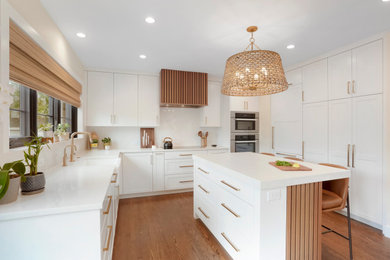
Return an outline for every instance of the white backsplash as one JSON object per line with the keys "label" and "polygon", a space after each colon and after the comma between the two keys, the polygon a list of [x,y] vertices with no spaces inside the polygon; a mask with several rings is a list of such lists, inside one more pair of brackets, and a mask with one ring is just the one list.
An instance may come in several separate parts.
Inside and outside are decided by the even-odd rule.
{"label": "white backsplash", "polygon": [[[155,128],[155,136],[156,144],[160,147],[162,147],[162,140],[166,137],[172,137],[174,146],[200,146],[201,140],[197,134],[200,130],[204,132],[209,131],[208,141],[208,145],[216,144],[220,146],[224,144],[218,143],[218,133],[221,128],[201,128],[200,126],[201,108],[161,108],[160,113],[160,126]],[[140,127],[88,127],[87,130],[96,132],[101,140],[104,137],[111,137],[112,141],[112,149],[123,149],[140,148]]]}

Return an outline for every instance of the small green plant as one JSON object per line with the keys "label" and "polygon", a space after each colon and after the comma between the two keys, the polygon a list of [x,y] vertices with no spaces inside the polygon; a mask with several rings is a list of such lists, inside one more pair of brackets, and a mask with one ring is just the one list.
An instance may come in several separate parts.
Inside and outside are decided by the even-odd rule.
{"label": "small green plant", "polygon": [[98,144],[99,142],[99,140],[97,139],[92,139],[92,143],[94,144]]}
{"label": "small green plant", "polygon": [[29,175],[36,175],[38,172],[38,162],[39,156],[44,147],[47,146],[50,150],[50,148],[47,144],[43,142],[42,138],[38,137],[33,137],[31,141],[29,142],[24,145],[28,147],[27,151],[24,151],[24,155],[26,166],[29,167],[30,171]]}
{"label": "small green plant", "polygon": [[110,137],[106,137],[102,139],[103,144],[106,145],[110,145],[111,143],[111,138]]}
{"label": "small green plant", "polygon": [[22,161],[23,160],[17,160],[19,161],[16,161],[4,164],[3,167],[0,167],[0,199],[5,195],[8,189],[9,185],[9,181],[11,177],[11,174],[14,173],[21,176],[23,182],[25,179],[24,174],[26,170],[25,166]]}
{"label": "small green plant", "polygon": [[63,123],[65,124],[58,124],[57,128],[55,133],[57,134],[55,135],[60,135],[64,134],[69,130],[70,126],[68,123]]}
{"label": "small green plant", "polygon": [[49,123],[45,124],[42,124],[40,125],[38,130],[41,131],[51,131],[53,128],[53,124]]}

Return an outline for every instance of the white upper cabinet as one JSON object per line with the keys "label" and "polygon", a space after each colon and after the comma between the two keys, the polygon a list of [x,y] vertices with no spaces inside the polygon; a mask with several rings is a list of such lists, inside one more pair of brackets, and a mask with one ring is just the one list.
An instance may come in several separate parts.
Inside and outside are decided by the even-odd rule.
{"label": "white upper cabinet", "polygon": [[360,96],[381,93],[382,91],[382,41],[379,40],[340,54],[333,56],[328,59],[328,71],[329,93],[329,100],[337,99],[355,96]]}
{"label": "white upper cabinet", "polygon": [[303,94],[303,99],[304,103],[308,103],[324,101],[328,100],[327,65],[327,58],[322,60],[318,61],[303,67],[302,70],[302,85],[304,93]]}
{"label": "white upper cabinet", "polygon": [[344,98],[349,97],[352,93],[352,55],[351,51],[348,51],[328,58],[328,71],[329,93],[329,100]]}
{"label": "white upper cabinet", "polygon": [[114,100],[113,93],[113,73],[92,72],[88,72],[87,79],[88,83],[87,104],[87,125],[92,126],[108,126],[112,124],[113,116],[113,104]]}
{"label": "white upper cabinet", "polygon": [[220,127],[221,119],[221,110],[220,105],[221,107],[221,83],[215,82],[210,82],[209,80],[208,85],[208,105],[202,108],[201,120],[200,123],[201,127]]}
{"label": "white upper cabinet", "polygon": [[114,108],[113,125],[120,126],[137,126],[138,122],[138,114],[137,116],[138,108],[138,88],[137,75],[123,74],[118,74],[114,73]]}
{"label": "white upper cabinet", "polygon": [[138,106],[139,124],[137,125],[144,127],[154,127],[159,125],[160,109],[160,85],[158,76],[149,76],[139,75],[139,81],[138,96],[139,102]]}
{"label": "white upper cabinet", "polygon": [[303,157],[305,161],[314,162],[328,162],[328,102],[319,102],[321,103],[305,104],[303,106]]}
{"label": "white upper cabinet", "polygon": [[353,87],[352,91],[354,96],[359,96],[380,93],[382,93],[382,79],[383,61],[382,40],[379,40],[368,44],[352,50],[352,69]]}
{"label": "white upper cabinet", "polygon": [[231,96],[230,99],[230,110],[233,111],[242,111],[259,112],[260,107],[259,104],[259,98],[258,96],[248,97],[243,97]]}
{"label": "white upper cabinet", "polygon": [[300,69],[294,69],[296,70],[292,70],[285,73],[287,81],[289,85],[297,85],[302,83],[302,70]]}
{"label": "white upper cabinet", "polygon": [[351,167],[351,157],[352,135],[352,99],[340,99],[340,100],[329,101],[329,162],[334,164],[341,165],[345,167]]}

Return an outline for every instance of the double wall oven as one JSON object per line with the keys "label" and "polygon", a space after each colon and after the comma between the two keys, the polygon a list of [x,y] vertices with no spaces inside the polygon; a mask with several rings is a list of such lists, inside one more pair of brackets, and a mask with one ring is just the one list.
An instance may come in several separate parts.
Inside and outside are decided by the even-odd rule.
{"label": "double wall oven", "polygon": [[259,148],[259,112],[235,112],[231,111],[231,152],[258,152]]}

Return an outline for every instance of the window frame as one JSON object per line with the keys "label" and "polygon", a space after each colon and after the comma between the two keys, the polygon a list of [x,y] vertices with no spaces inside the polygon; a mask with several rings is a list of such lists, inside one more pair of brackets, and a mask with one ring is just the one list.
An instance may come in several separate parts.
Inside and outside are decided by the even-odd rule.
{"label": "window frame", "polygon": [[[21,147],[30,140],[32,136],[38,135],[38,116],[48,116],[53,118],[54,131],[56,129],[62,118],[66,118],[69,119],[66,115],[62,117],[61,112],[61,100],[56,99],[50,96],[49,97],[49,111],[52,110],[52,115],[44,115],[38,114],[38,92],[17,82],[16,83],[20,85],[23,90],[23,98],[24,106],[28,106],[26,111],[26,119],[29,118],[29,120],[24,120],[26,130],[23,130],[26,136],[17,137],[13,137],[9,136],[9,149]],[[78,108],[71,105],[65,102],[66,104],[70,106],[70,115],[71,133],[76,132],[77,130],[78,112]],[[20,100],[20,104],[22,101],[22,91],[20,91],[21,95]],[[8,109],[14,111],[19,111],[19,109],[12,109]],[[20,111],[22,107],[21,103]]]}

